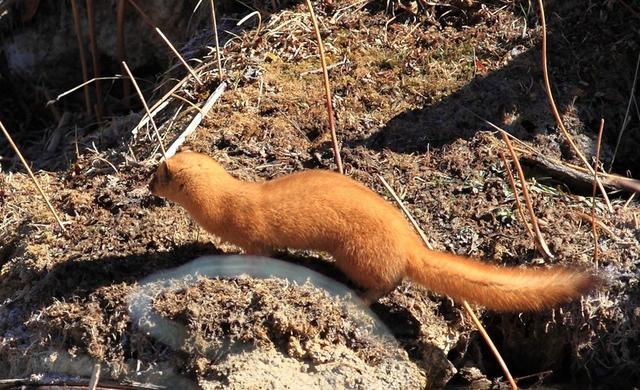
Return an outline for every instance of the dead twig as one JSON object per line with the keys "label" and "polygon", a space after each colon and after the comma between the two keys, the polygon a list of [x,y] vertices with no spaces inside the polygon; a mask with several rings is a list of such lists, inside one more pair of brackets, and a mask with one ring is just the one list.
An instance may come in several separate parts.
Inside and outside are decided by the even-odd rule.
{"label": "dead twig", "polygon": [[428,240],[424,232],[419,226],[417,222],[406,208],[394,190],[382,176],[378,175],[379,179],[401,208],[416,230],[427,247],[431,250],[433,250],[432,246]]}
{"label": "dead twig", "polygon": [[[124,35],[124,24],[125,10],[126,4],[125,0],[117,0],[116,19],[116,27],[117,35],[116,40],[117,52],[118,58],[121,63],[126,61],[126,53]],[[122,85],[123,89],[123,98],[125,101],[128,99],[130,92],[130,85],[128,80],[123,79]],[[125,73],[124,68],[121,73]]]}
{"label": "dead twig", "polygon": [[[546,25],[543,0],[538,0],[542,31],[542,69],[546,95],[554,118],[558,126],[566,140],[585,166],[589,171],[592,176],[594,174],[592,167],[578,147],[564,125],[556,106],[551,89],[548,73],[547,60],[547,42]],[[613,212],[613,208],[607,194],[605,189],[599,181],[597,181],[598,187],[608,208],[609,212]]]}
{"label": "dead twig", "polygon": [[523,196],[529,213],[531,222],[536,239],[534,241],[535,245],[543,256],[548,259],[553,259],[554,257],[551,253],[543,237],[538,224],[528,192],[526,181],[516,153],[509,139],[504,131],[501,131],[502,137],[511,155],[513,161],[521,184]]}
{"label": "dead twig", "polygon": [[202,85],[202,81],[198,75],[194,72],[192,67],[188,64],[176,48],[162,32],[157,26],[156,31],[160,37],[167,45],[180,61],[191,75],[198,83],[198,84]]}
{"label": "dead twig", "polygon": [[637,82],[638,76],[638,72],[640,68],[640,53],[639,53],[636,65],[635,72],[630,95],[624,118],[618,136],[611,161],[609,165],[609,172],[612,169],[619,147],[624,131],[625,131],[629,121],[629,113],[633,99],[634,99]]}
{"label": "dead twig", "polygon": [[90,46],[93,64],[93,73],[95,81],[96,100],[97,102],[95,106],[96,119],[99,123],[102,119],[104,105],[103,101],[102,90],[100,80],[100,66],[98,56],[97,44],[95,34],[95,13],[93,4],[93,0],[86,0],[88,27]]}
{"label": "dead twig", "polygon": [[92,110],[91,106],[91,102],[88,84],[88,70],[82,37],[81,35],[79,14],[77,6],[77,0],[71,0],[71,4],[73,17],[74,21],[74,27],[78,45],[80,61],[84,87],[84,97],[86,108],[87,114],[91,114]]}
{"label": "dead twig", "polygon": [[[513,147],[516,151],[527,154],[523,155],[522,159],[529,163],[533,164],[546,170],[549,174],[562,180],[569,180],[584,186],[591,186],[593,174],[590,164],[589,169],[566,162],[547,157],[546,155],[510,134],[505,132],[505,130],[465,107],[461,106],[462,109],[470,113],[490,126],[499,132],[503,132],[512,140],[517,143],[521,147]],[[601,172],[598,177],[598,184],[616,189],[623,189],[634,192],[640,193],[640,181],[630,178],[604,172]]]}
{"label": "dead twig", "polygon": [[201,86],[203,83],[202,81],[188,64],[183,57],[177,50],[175,47],[164,34],[160,29],[156,27],[155,30],[171,50],[177,57],[187,70],[196,80]]}
{"label": "dead twig", "polygon": [[165,158],[169,158],[175,154],[180,146],[182,145],[188,136],[194,132],[201,122],[205,115],[209,112],[213,105],[220,97],[223,93],[226,87],[226,83],[222,82],[218,87],[211,95],[204,104],[201,110],[195,116],[191,122],[183,132],[177,138],[166,151]]}
{"label": "dead twig", "polygon": [[[595,219],[595,225],[611,239],[617,243],[623,242],[621,241],[623,240],[619,237],[603,222],[601,220]],[[590,224],[594,221],[591,214],[584,213],[584,212],[577,211],[570,214],[572,216],[578,217],[580,219]]]}
{"label": "dead twig", "polygon": [[255,32],[254,39],[255,40],[257,40],[257,38],[261,30],[262,26],[262,18],[260,12],[256,11],[253,11],[244,17],[236,23],[236,26],[240,26],[245,22],[251,18],[251,17],[256,16],[258,20],[258,25]]}
{"label": "dead twig", "polygon": [[327,114],[328,116],[335,162],[337,166],[338,172],[343,173],[343,167],[336,132],[336,127],[332,101],[332,97],[328,73],[323,44],[314,10],[310,0],[304,0],[307,6],[310,14],[318,45],[319,54],[323,72],[324,90],[325,88]]}
{"label": "dead twig", "polygon": [[[471,319],[497,360],[513,390],[518,388],[507,366],[488,334],[470,306],[466,301],[463,301],[463,306],[467,314]],[[378,176],[385,187],[391,194],[413,226],[418,233],[425,244],[429,249],[433,249],[424,232],[417,223],[411,214],[406,208],[395,192],[382,176]]]}
{"label": "dead twig", "polygon": [[149,25],[150,27],[155,28],[155,24],[152,20],[138,5],[134,0],[128,0],[129,2],[136,10],[142,17],[145,23]]}
{"label": "dead twig", "polygon": [[499,364],[512,389],[513,390],[517,390],[518,387],[513,378],[506,364],[494,344],[492,340],[470,306],[466,301],[463,301],[463,305],[467,313],[485,341],[495,357]]}
{"label": "dead twig", "polygon": [[631,202],[634,198],[636,194],[635,191],[628,199],[625,203],[622,208],[623,210],[626,209]]}
{"label": "dead twig", "polygon": [[66,235],[67,231],[62,222],[60,218],[52,205],[49,200],[49,199],[40,185],[32,171],[29,165],[16,145],[13,140],[10,134],[1,121],[0,122],[0,128],[9,143],[19,158],[21,162],[27,171],[30,177],[34,183],[38,191],[45,201],[47,206],[51,212],[62,231],[63,231]]}
{"label": "dead twig", "polygon": [[598,171],[600,163],[600,151],[603,131],[604,129],[604,119],[601,119],[596,147],[596,156],[593,168],[594,173],[592,193],[591,221],[592,225],[592,232],[594,240],[594,249],[593,258],[594,266],[597,270],[598,266],[598,256],[599,252],[598,241],[598,235],[596,227],[596,217],[595,213],[596,207],[596,201],[595,197],[596,193],[598,178]]}
{"label": "dead twig", "polygon": [[210,0],[210,5],[212,22],[212,26],[214,34],[216,47],[216,56],[220,81],[222,82],[223,75],[221,59],[219,41],[217,26],[216,14],[215,9],[214,0]]}
{"label": "dead twig", "polygon": [[535,235],[533,231],[526,220],[524,212],[519,196],[515,180],[508,162],[506,158],[502,152],[498,152],[502,160],[510,182],[514,195],[518,212],[522,221],[532,240],[535,240]]}
{"label": "dead twig", "polygon": [[97,78],[93,78],[64,92],[60,94],[54,99],[48,101],[46,106],[53,104],[58,101],[63,97],[71,93],[92,83],[97,82],[100,80],[118,80],[123,78],[123,76],[117,75],[115,76],[101,77]]}
{"label": "dead twig", "polygon": [[122,62],[123,67],[130,78],[135,89],[144,107],[147,114],[151,121],[153,127],[161,150],[164,158],[166,159],[167,154],[157,127],[142,93],[134,77],[126,63],[127,62]]}

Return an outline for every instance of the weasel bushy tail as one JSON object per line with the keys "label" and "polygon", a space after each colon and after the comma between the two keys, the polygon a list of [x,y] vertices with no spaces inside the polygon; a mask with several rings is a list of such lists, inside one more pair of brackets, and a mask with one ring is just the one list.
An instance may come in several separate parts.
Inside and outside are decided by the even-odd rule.
{"label": "weasel bushy tail", "polygon": [[502,267],[484,263],[470,258],[425,249],[423,253],[410,263],[408,271],[409,278],[436,292],[446,295],[458,301],[464,300],[481,305],[496,311],[532,311],[539,310],[569,301],[589,292],[602,283],[598,277],[585,272],[573,271],[560,267],[545,269]]}

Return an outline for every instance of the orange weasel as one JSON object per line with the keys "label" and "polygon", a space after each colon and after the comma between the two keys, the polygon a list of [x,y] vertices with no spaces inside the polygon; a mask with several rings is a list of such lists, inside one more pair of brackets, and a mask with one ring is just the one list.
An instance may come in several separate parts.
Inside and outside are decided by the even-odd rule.
{"label": "orange weasel", "polygon": [[337,267],[354,282],[365,289],[364,301],[371,303],[392,290],[406,277],[430,289],[459,301],[466,300],[499,311],[538,310],[577,298],[593,289],[598,283],[598,278],[589,274],[558,267],[548,269],[512,268],[491,265],[466,257],[429,250],[409,225],[402,214],[373,191],[346,176],[323,170],[302,171],[265,182],[246,182],[233,178],[213,159],[203,154],[187,151],[179,153],[160,164],[149,185],[151,192],[181,205],[209,232],[244,249],[247,254],[268,255],[276,248],[310,249],[328,252],[334,257]]}

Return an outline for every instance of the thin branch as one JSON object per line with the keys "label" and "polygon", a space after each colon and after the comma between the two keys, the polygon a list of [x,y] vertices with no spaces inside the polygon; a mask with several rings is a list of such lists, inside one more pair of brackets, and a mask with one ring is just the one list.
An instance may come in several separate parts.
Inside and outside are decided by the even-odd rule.
{"label": "thin branch", "polygon": [[95,13],[93,4],[93,0],[86,0],[87,13],[89,36],[90,46],[93,64],[93,75],[96,80],[95,84],[96,98],[97,102],[95,108],[97,121],[99,122],[102,120],[104,104],[103,101],[102,90],[100,81],[100,66],[98,58],[98,52],[95,34]]}
{"label": "thin branch", "polygon": [[256,11],[253,11],[244,17],[236,23],[236,26],[240,26],[245,22],[251,18],[251,17],[256,16],[258,20],[258,25],[255,32],[254,39],[255,40],[256,40],[260,33],[262,26],[262,18],[260,12]]}
{"label": "thin branch", "polygon": [[178,58],[188,71],[196,80],[201,86],[203,83],[202,81],[188,64],[183,57],[177,50],[175,47],[162,32],[159,28],[156,27],[155,30]]}
{"label": "thin branch", "polygon": [[594,249],[593,258],[594,266],[597,270],[598,266],[598,256],[599,252],[598,241],[598,235],[596,225],[597,225],[595,211],[596,200],[595,198],[597,185],[598,175],[598,171],[600,163],[600,153],[603,130],[604,130],[604,119],[601,119],[596,147],[596,156],[593,169],[594,173],[593,185],[592,194],[592,203],[591,214],[592,230],[594,241]]}
{"label": "thin branch", "polygon": [[135,79],[126,63],[127,62],[122,62],[123,67],[130,78],[135,89],[144,107],[147,114],[151,121],[153,127],[161,150],[164,158],[166,159],[167,154],[157,127],[142,93]]}
{"label": "thin branch", "polygon": [[626,209],[631,202],[634,198],[636,194],[635,191],[628,199],[625,203],[622,208],[623,210]]}
{"label": "thin branch", "polygon": [[128,0],[129,2],[136,10],[142,17],[145,23],[149,25],[150,27],[154,28],[156,27],[154,23],[150,17],[142,10],[134,0]]}
{"label": "thin branch", "polygon": [[[545,90],[553,116],[557,124],[563,135],[571,147],[592,175],[594,174],[592,167],[578,147],[564,125],[556,106],[551,89],[548,73],[547,60],[547,41],[546,24],[544,10],[543,0],[538,0],[538,4],[540,9],[540,15],[542,31],[542,65]],[[606,192],[602,184],[598,180],[597,184],[610,212],[613,212],[613,208]]]}
{"label": "thin branch", "polygon": [[611,161],[609,165],[609,172],[612,169],[619,147],[622,137],[627,125],[628,125],[629,113],[633,99],[634,99],[635,93],[638,77],[638,72],[640,68],[640,53],[639,53],[635,70],[634,79],[632,85],[630,96],[626,110],[624,119],[621,126],[616,143]]}
{"label": "thin branch", "polygon": [[54,99],[48,101],[46,106],[53,104],[58,101],[63,97],[71,93],[92,83],[97,82],[100,80],[118,80],[123,78],[123,76],[117,75],[115,76],[101,77],[97,78],[93,78],[64,92],[60,94]]}
{"label": "thin branch", "polygon": [[516,153],[505,131],[501,131],[502,138],[510,152],[513,161],[521,184],[523,196],[529,213],[536,239],[534,242],[541,254],[548,259],[553,259],[554,257],[551,253],[541,233],[533,208],[529,195],[526,181]]}
{"label": "thin branch", "polygon": [[185,103],[205,116],[207,115],[205,114],[204,114],[202,109],[199,106],[185,98],[175,93],[172,93],[171,96],[172,97],[181,101]]}
{"label": "thin branch", "polygon": [[488,334],[468,303],[465,301],[463,301],[463,305],[467,313],[471,318],[474,323],[485,341],[494,355],[507,379],[510,385],[513,390],[517,390],[518,387],[513,378],[507,366],[496,347]]}
{"label": "thin branch", "polygon": [[[508,368],[494,344],[481,323],[470,306],[467,301],[463,301],[463,306],[467,314],[471,319],[497,360],[510,384],[514,390],[518,388]],[[425,244],[429,249],[433,249],[425,234],[403,203],[396,194],[391,187],[382,176],[378,176],[381,181],[392,195],[407,217],[411,222],[413,226],[418,233]]]}
{"label": "thin branch", "polygon": [[78,45],[83,80],[84,90],[84,97],[86,108],[87,113],[91,114],[92,110],[91,106],[91,102],[88,84],[88,70],[82,37],[80,27],[80,21],[79,14],[77,6],[77,0],[71,0],[72,11],[74,22],[74,27]]}
{"label": "thin branch", "polygon": [[419,234],[421,238],[424,242],[427,247],[431,250],[433,250],[432,246],[428,240],[424,232],[419,226],[417,222],[406,208],[394,190],[382,176],[378,175],[379,179],[401,208]]}
{"label": "thin branch", "polygon": [[[187,75],[178,82],[167,92],[150,107],[151,111],[151,117],[155,116],[162,110],[169,105],[170,100],[175,92],[185,84],[186,84],[189,79],[189,75]],[[150,116],[146,112],[132,131],[133,135],[141,128],[150,120]],[[199,69],[208,65],[204,64],[196,69]]]}
{"label": "thin branch", "polygon": [[221,59],[219,41],[217,26],[216,14],[215,9],[214,0],[210,0],[210,5],[212,21],[212,26],[214,33],[216,48],[216,56],[217,60],[219,77],[221,82],[222,82],[223,75]]}
{"label": "thin branch", "polygon": [[11,136],[0,120],[0,128],[9,143],[19,158],[35,185],[40,194],[43,198],[47,206],[51,212],[62,231],[63,231],[66,235],[67,231],[57,213],[37,180],[30,167],[15,143],[14,142]]}
{"label": "thin branch", "polygon": [[187,137],[195,131],[204,117],[209,112],[213,105],[222,95],[226,87],[226,83],[222,82],[216,90],[211,95],[204,104],[201,110],[195,116],[191,122],[183,132],[171,145],[166,152],[166,158],[170,158],[176,153],[179,147],[183,144]]}
{"label": "thin branch", "polygon": [[318,45],[319,54],[323,71],[323,77],[326,99],[326,105],[332,141],[332,146],[334,154],[334,158],[339,172],[343,174],[343,167],[339,149],[340,149],[336,133],[336,127],[332,101],[332,97],[325,56],[323,43],[315,14],[310,0],[304,0],[309,10]]}
{"label": "thin branch", "polygon": [[[121,63],[126,61],[126,52],[124,34],[124,26],[125,10],[126,4],[125,0],[117,0],[116,21],[117,36],[116,39],[117,52],[118,58]],[[122,88],[123,86],[123,99],[127,100],[130,94],[130,85],[128,80],[123,79]],[[124,69],[122,71],[124,74]]]}
{"label": "thin branch", "polygon": [[506,158],[502,152],[498,152],[501,158],[505,167],[514,195],[518,212],[522,221],[532,240],[536,239],[533,231],[526,220],[522,205],[519,196],[515,180],[508,162]]}

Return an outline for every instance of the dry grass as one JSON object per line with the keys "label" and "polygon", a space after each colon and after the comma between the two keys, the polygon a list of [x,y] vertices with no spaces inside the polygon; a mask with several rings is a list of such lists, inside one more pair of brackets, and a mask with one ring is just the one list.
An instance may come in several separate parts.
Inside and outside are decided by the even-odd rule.
{"label": "dry grass", "polygon": [[[454,97],[470,85],[513,63],[512,49],[534,47],[536,32],[513,9],[490,3],[488,14],[461,4],[433,6],[416,19],[398,12],[394,18],[362,2],[338,2],[332,8],[318,7],[329,72],[333,86],[336,117],[343,141],[345,173],[384,194],[378,175],[392,177],[399,196],[420,225],[427,226],[434,248],[482,257],[489,261],[514,265],[544,263],[533,254],[525,226],[513,222],[513,201],[494,135],[475,132],[480,126],[456,109]],[[53,342],[62,356],[67,351],[101,360],[110,373],[124,375],[133,349],[144,365],[171,363],[202,377],[200,367],[196,355],[175,354],[140,332],[129,320],[125,298],[139,279],[159,269],[172,267],[201,253],[215,252],[207,236],[176,208],[153,202],[144,191],[153,164],[145,159],[158,149],[149,126],[140,126],[124,145],[85,153],[98,136],[80,135],[80,158],[63,175],[43,175],[43,187],[53,194],[52,203],[73,220],[71,243],[49,233],[47,207],[32,202],[32,191],[24,175],[4,176],[0,186],[0,243],[10,260],[0,265],[0,301],[12,303],[11,315],[0,305],[0,324],[8,329],[27,324],[28,333],[16,336],[20,343],[0,342],[0,354],[17,369],[25,369],[29,356],[44,370]],[[240,33],[225,44],[223,66],[230,88],[204,121],[190,146],[214,155],[236,176],[258,180],[306,168],[330,167],[332,159],[315,44],[307,11],[301,5],[265,16],[259,29]],[[609,232],[601,236],[600,270],[615,275],[611,288],[563,310],[512,317],[482,313],[488,324],[497,324],[504,337],[498,345],[515,374],[531,374],[536,361],[554,368],[556,363],[592,372],[620,366],[630,377],[638,373],[634,312],[638,279],[632,271],[638,262],[637,204],[613,199],[618,215],[601,217]],[[396,337],[416,364],[447,354],[472,362],[477,348],[460,311],[414,286],[404,285],[380,303],[379,314],[398,331]],[[567,216],[590,212],[590,199],[563,191],[537,175],[527,176],[532,206],[556,256],[554,264],[591,265],[591,221]],[[213,54],[196,70],[206,86],[202,87],[186,79],[176,83],[169,71],[150,102],[160,129],[168,138],[180,133],[198,112],[181,101],[204,102],[215,87],[217,54]],[[187,307],[182,296],[171,312],[186,315],[196,337],[203,337],[195,325],[210,323],[206,309],[223,301],[197,294],[207,289],[201,286],[191,291],[203,301]],[[553,136],[541,133],[516,145],[560,160],[560,151]],[[294,259],[341,279],[318,255],[295,254]],[[468,138],[451,141],[449,133],[437,132],[446,127],[466,127]],[[128,132],[142,115],[132,115],[113,125]],[[429,118],[420,112],[433,106],[446,107]],[[268,340],[248,332],[242,328],[243,338]],[[237,280],[212,285],[238,288]],[[244,280],[248,292],[259,284]],[[414,115],[394,126],[403,115]],[[61,141],[75,148],[68,136]],[[326,326],[327,333],[343,327]],[[441,374],[429,371],[430,380]],[[424,372],[435,366],[425,362]],[[519,63],[522,73],[529,63]]]}

